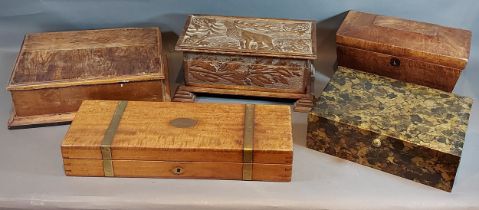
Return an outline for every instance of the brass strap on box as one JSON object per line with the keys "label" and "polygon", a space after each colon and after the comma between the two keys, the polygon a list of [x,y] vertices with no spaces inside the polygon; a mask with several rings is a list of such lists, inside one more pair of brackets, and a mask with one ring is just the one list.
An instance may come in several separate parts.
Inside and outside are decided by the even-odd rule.
{"label": "brass strap on box", "polygon": [[100,148],[101,150],[103,162],[103,168],[105,177],[106,176],[114,176],[114,172],[113,168],[112,157],[111,146],[117,129],[121,120],[123,114],[128,102],[126,101],[119,101],[109,125],[106,131],[102,140]]}
{"label": "brass strap on box", "polygon": [[246,104],[245,109],[244,124],[244,128],[243,151],[243,180],[252,180],[253,166],[253,152],[254,130],[254,125],[255,109],[255,105],[253,104]]}

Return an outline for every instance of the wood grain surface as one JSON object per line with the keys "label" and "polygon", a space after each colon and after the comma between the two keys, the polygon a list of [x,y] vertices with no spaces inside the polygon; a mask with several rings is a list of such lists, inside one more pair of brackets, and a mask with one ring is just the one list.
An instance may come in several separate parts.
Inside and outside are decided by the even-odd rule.
{"label": "wood grain surface", "polygon": [[[130,101],[127,106],[111,146],[113,159],[118,160],[196,161],[213,162],[242,162],[243,148],[244,113],[245,105],[236,104],[218,104],[155,102],[144,102]],[[254,123],[254,163],[277,164],[292,164],[292,145],[291,114],[289,106],[271,105],[256,105]],[[118,101],[84,101],[73,122],[62,144],[62,153],[64,158],[95,159],[102,159],[100,148],[100,143],[109,124]],[[190,128],[180,128],[172,126],[169,122],[178,118],[188,118],[196,120],[197,124]]]}
{"label": "wood grain surface", "polygon": [[414,59],[458,69],[464,69],[469,57],[471,38],[471,32],[467,30],[451,28],[438,25],[384,16],[375,15],[356,11],[349,11],[346,17],[337,32],[336,37],[336,42],[341,45],[382,53],[397,56]]}
{"label": "wood grain surface", "polygon": [[17,116],[15,110],[13,110],[7,123],[8,123],[8,128],[10,129],[21,128],[27,128],[40,126],[51,125],[56,125],[67,124],[72,121],[75,115],[75,112],[56,114],[32,115],[28,116]]}
{"label": "wood grain surface", "polygon": [[24,49],[27,51],[50,50],[61,50],[84,49],[104,48],[115,47],[143,46],[156,45],[161,49],[161,41],[159,44],[158,40],[161,36],[159,29],[155,27],[150,28],[131,28],[109,29],[86,30],[78,31],[51,32],[33,33],[27,34],[25,38]]}
{"label": "wood grain surface", "polygon": [[[214,179],[229,179],[242,180],[243,163],[225,162],[180,162],[124,160],[113,160],[113,165],[115,172],[115,176],[120,177],[150,177],[173,178],[191,178]],[[291,181],[292,164],[253,164],[253,173],[252,180],[259,181]],[[64,159],[64,164],[65,174],[71,176],[104,176],[102,160],[86,159]],[[179,167],[183,172],[180,174],[173,172]]]}
{"label": "wood grain surface", "polygon": [[[413,59],[374,52],[346,46],[338,45],[337,50],[338,65],[358,70],[360,70],[384,76],[437,89],[450,92],[454,89],[455,85],[461,74],[461,69],[454,68],[433,63],[425,62],[421,60]],[[395,59],[400,62],[400,65],[396,66],[391,65],[391,59]]]}
{"label": "wood grain surface", "polygon": [[13,70],[7,90],[11,92],[15,114],[9,122],[9,128],[18,125],[57,123],[61,121],[68,122],[72,119],[63,115],[68,113],[72,114],[77,111],[82,101],[88,99],[121,100],[171,101],[168,77],[167,57],[162,54],[161,35],[159,28],[121,28],[119,29],[108,29],[27,34]]}
{"label": "wood grain surface", "polygon": [[161,90],[166,85],[161,81],[156,81],[144,81],[124,83],[93,85],[76,86],[40,89],[20,91],[12,91],[12,97],[17,116],[25,116],[57,113],[74,112],[78,110],[83,100],[88,99],[122,100],[169,101],[169,95],[164,94]]}
{"label": "wood grain surface", "polygon": [[31,34],[26,35],[23,46],[17,59],[9,85],[8,90],[20,89],[55,87],[69,85],[78,85],[79,82],[92,81],[96,83],[104,83],[110,79],[116,82],[115,78],[127,76],[134,80],[136,75],[141,78],[150,76],[154,79],[164,79],[161,52],[161,35],[158,28],[125,28],[121,29],[94,30],[80,31],[58,32]]}

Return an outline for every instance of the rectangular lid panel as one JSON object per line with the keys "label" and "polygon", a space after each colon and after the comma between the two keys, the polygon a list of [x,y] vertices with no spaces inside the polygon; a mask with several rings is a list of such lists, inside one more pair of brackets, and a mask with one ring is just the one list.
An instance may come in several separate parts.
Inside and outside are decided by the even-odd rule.
{"label": "rectangular lid panel", "polygon": [[[245,119],[245,105],[235,104],[174,103],[166,102],[138,102],[130,101],[127,105],[113,138],[111,146],[113,159],[134,160],[189,161],[218,162],[243,162],[243,146]],[[292,163],[292,137],[290,111],[288,106],[269,105],[255,105],[254,123],[253,162],[258,163]],[[118,103],[117,101],[84,101],[69,130],[62,145],[62,151],[64,158],[79,158],[102,159],[100,146]]]}
{"label": "rectangular lid panel", "polygon": [[472,99],[441,91],[360,71],[340,67],[324,90],[313,111],[321,117],[401,140],[453,155],[460,156],[466,132],[472,103]]}
{"label": "rectangular lid panel", "polygon": [[106,29],[87,30],[75,31],[50,32],[34,33],[27,34],[25,40],[23,48],[27,51],[46,50],[61,50],[84,49],[100,48],[119,47],[155,45],[161,44],[158,39],[160,35],[158,27],[153,27],[151,28],[128,28]]}
{"label": "rectangular lid panel", "polygon": [[408,20],[353,11],[349,11],[346,17],[337,32],[336,41],[338,44],[397,56],[400,56],[423,60],[423,61],[463,69],[468,61],[470,48],[471,36],[471,32],[466,30],[451,28],[433,24]]}
{"label": "rectangular lid panel", "polygon": [[112,29],[77,31],[27,34],[16,64],[10,83],[10,89],[32,86],[53,87],[58,83],[89,81],[95,81],[99,84],[106,80],[126,80],[150,76],[156,79],[164,78],[160,55],[161,47],[161,35],[158,28],[126,28],[122,29]]}
{"label": "rectangular lid panel", "polygon": [[176,50],[186,51],[216,53],[225,54],[236,54],[256,56],[287,57],[291,58],[312,59],[316,59],[316,30],[314,21],[306,21],[279,19],[236,17],[194,15],[189,17],[185,27],[185,31],[180,37],[176,46]]}

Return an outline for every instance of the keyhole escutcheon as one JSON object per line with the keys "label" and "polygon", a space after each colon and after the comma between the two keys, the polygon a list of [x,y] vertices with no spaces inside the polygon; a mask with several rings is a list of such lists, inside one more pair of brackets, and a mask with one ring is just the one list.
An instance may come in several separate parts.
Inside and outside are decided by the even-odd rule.
{"label": "keyhole escutcheon", "polygon": [[179,175],[183,174],[184,170],[183,168],[178,166],[178,167],[173,168],[172,171],[175,175]]}
{"label": "keyhole escutcheon", "polygon": [[390,65],[395,67],[399,67],[400,65],[400,60],[397,58],[391,58],[390,61]]}

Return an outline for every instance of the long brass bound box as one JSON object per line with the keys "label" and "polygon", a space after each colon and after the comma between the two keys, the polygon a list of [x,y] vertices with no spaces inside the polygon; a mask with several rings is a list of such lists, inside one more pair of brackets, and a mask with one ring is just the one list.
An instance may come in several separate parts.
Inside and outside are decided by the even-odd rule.
{"label": "long brass bound box", "polygon": [[178,88],[174,101],[194,101],[195,97],[194,93],[203,93],[250,96],[292,99],[296,99],[295,110],[300,111],[309,111],[312,105],[311,85],[311,76],[312,72],[311,61],[316,58],[316,27],[314,21],[308,21],[244,17],[211,16],[205,15],[191,15],[187,21],[184,32],[180,36],[175,49],[184,52],[185,85]]}
{"label": "long brass bound box", "polygon": [[235,179],[242,180],[285,181],[291,180],[293,147],[290,106],[276,105],[179,103],[170,102],[103,101],[88,100],[83,102],[68,131],[62,144],[62,153],[66,175],[73,176],[155,177],[178,178]]}
{"label": "long brass bound box", "polygon": [[459,164],[472,103],[472,99],[441,91],[372,74],[340,67],[323,92],[308,118],[307,147],[393,174],[447,191],[451,191],[456,173]]}
{"label": "long brass bound box", "polygon": [[162,54],[161,34],[159,28],[120,28],[116,29],[108,29],[41,33],[32,33],[26,35],[11,76],[7,89],[11,94],[13,102],[13,112],[8,127],[20,127],[41,124],[63,123],[71,121],[83,100],[89,99],[126,100],[170,101],[170,93],[168,81],[168,71],[166,58]]}

